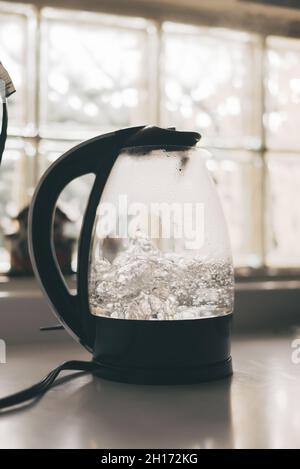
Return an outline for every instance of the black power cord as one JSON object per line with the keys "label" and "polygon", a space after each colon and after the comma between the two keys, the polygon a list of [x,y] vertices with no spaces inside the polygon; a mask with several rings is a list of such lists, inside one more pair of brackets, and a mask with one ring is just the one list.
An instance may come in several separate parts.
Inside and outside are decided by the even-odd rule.
{"label": "black power cord", "polygon": [[[36,399],[46,393],[51,387],[55,380],[62,371],[69,370],[78,371],[93,372],[100,366],[94,362],[72,360],[63,363],[52,371],[39,382],[28,388],[16,393],[0,399],[0,410],[10,407],[19,405],[26,402],[30,400]],[[77,373],[73,376],[76,377]]]}

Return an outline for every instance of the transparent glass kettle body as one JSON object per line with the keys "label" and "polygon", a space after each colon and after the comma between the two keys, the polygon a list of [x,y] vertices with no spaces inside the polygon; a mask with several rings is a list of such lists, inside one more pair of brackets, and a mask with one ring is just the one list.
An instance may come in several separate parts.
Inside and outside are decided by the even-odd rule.
{"label": "transparent glass kettle body", "polygon": [[90,252],[89,279],[89,302],[91,314],[119,319],[138,320],[179,320],[207,318],[230,314],[233,308],[233,271],[230,247],[224,217],[214,185],[205,165],[206,151],[194,148],[165,150],[148,147],[123,150],[116,160],[104,190],[97,210]]}

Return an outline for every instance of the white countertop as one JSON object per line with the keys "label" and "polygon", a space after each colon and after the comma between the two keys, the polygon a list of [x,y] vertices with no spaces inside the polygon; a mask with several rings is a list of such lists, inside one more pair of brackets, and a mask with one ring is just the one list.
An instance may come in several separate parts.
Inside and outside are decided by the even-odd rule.
{"label": "white countertop", "polygon": [[[114,383],[84,375],[53,388],[38,402],[20,410],[12,410],[0,413],[0,448],[242,448],[300,448],[300,365],[293,364],[291,358],[292,350],[291,345],[292,337],[245,338],[233,340],[234,378],[204,384],[172,387],[138,386]],[[89,357],[75,342],[9,346],[7,354],[7,364],[0,364],[0,397],[32,384],[61,362],[70,359],[84,359]]]}

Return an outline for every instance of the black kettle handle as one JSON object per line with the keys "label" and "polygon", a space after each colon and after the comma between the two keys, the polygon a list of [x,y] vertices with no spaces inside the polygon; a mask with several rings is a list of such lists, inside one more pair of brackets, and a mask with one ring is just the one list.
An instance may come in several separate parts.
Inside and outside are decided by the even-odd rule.
{"label": "black kettle handle", "polygon": [[121,130],[100,136],[82,143],[68,151],[52,164],[41,179],[34,194],[29,213],[29,250],[34,271],[58,318],[69,332],[83,345],[91,351],[93,346],[85,331],[80,311],[81,299],[79,298],[80,292],[75,295],[70,293],[63,277],[56,259],[52,230],[56,202],[61,192],[70,182],[78,177],[91,173],[98,175],[98,181],[101,185],[101,193],[117,156],[127,139],[143,127],[136,127]]}

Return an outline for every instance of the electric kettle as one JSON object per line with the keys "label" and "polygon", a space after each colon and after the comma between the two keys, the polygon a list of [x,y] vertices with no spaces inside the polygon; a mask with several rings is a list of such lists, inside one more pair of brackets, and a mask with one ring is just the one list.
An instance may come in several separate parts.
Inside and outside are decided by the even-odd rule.
{"label": "electric kettle", "polygon": [[[207,151],[195,147],[201,136],[195,132],[186,132],[149,126],[141,126],[112,132],[81,143],[56,160],[42,178],[33,197],[29,218],[29,232],[30,252],[35,273],[57,316],[63,325],[93,356],[92,362],[97,365],[95,373],[101,377],[122,382],[152,384],[173,384],[192,383],[225,377],[232,373],[230,350],[230,331],[233,307],[233,271],[230,247],[224,217],[214,185],[206,168]],[[83,220],[78,251],[77,294],[70,293],[59,269],[55,254],[52,229],[55,206],[59,195],[69,182],[88,173],[93,173],[95,178]]]}

